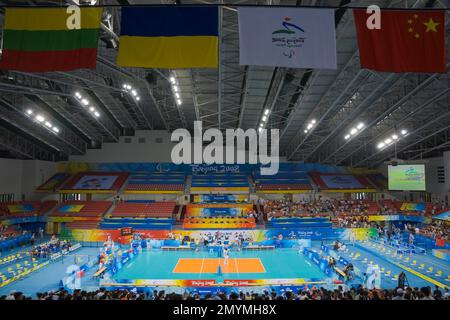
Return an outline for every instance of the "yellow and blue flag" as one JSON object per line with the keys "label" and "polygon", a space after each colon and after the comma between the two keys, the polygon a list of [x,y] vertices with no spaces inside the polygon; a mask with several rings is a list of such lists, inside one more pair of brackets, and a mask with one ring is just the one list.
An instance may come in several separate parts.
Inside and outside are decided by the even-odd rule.
{"label": "yellow and blue flag", "polygon": [[189,7],[163,6],[161,7],[122,7],[121,33],[117,65],[125,67],[166,68],[174,69],[179,68],[217,68],[218,64],[218,7]]}

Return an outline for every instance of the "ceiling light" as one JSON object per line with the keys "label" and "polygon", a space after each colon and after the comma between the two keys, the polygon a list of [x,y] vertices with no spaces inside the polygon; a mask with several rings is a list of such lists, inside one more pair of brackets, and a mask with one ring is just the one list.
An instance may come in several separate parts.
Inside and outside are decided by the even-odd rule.
{"label": "ceiling light", "polygon": [[364,125],[363,123],[359,123],[357,126],[357,129],[361,129],[365,126]]}
{"label": "ceiling light", "polygon": [[386,145],[382,142],[380,143],[379,143],[377,147],[380,149],[384,147]]}
{"label": "ceiling light", "polygon": [[175,95],[178,100],[180,97],[179,93],[176,93]]}
{"label": "ceiling light", "polygon": [[179,99],[177,99],[177,104],[180,105],[181,105],[182,101]]}
{"label": "ceiling light", "polygon": [[87,106],[89,103],[90,102],[86,99],[82,99],[81,102],[83,105]]}
{"label": "ceiling light", "polygon": [[356,128],[352,128],[350,132],[351,136],[352,135],[356,134],[357,130]]}
{"label": "ceiling light", "polygon": [[305,129],[304,132],[305,133],[307,133],[309,131]]}
{"label": "ceiling light", "polygon": [[46,119],[41,115],[37,115],[36,118],[37,121],[42,122]]}
{"label": "ceiling light", "polygon": [[384,143],[386,144],[390,144],[392,141],[393,140],[389,138],[385,140]]}
{"label": "ceiling light", "polygon": [[55,127],[53,127],[52,130],[57,133],[59,132],[59,128]]}
{"label": "ceiling light", "polygon": [[260,132],[264,129],[261,127],[259,129],[258,127],[258,132]]}
{"label": "ceiling light", "polygon": [[310,123],[315,124],[316,122],[316,120],[314,119],[310,121],[312,122]]}
{"label": "ceiling light", "polygon": [[264,114],[265,115],[267,116],[269,114],[270,110],[269,109],[265,109]]}
{"label": "ceiling light", "polygon": [[127,89],[127,84],[124,84],[123,87],[125,89]]}
{"label": "ceiling light", "polygon": [[137,99],[135,100],[140,101],[140,97],[139,96],[135,98]]}
{"label": "ceiling light", "polygon": [[265,121],[263,122],[267,121],[267,116],[263,116],[262,119],[262,121]]}
{"label": "ceiling light", "polygon": [[133,90],[131,91],[132,95],[137,96],[137,91],[135,90]]}
{"label": "ceiling light", "polygon": [[173,84],[175,84],[175,79],[172,75],[172,77],[170,77],[170,82]]}
{"label": "ceiling light", "polygon": [[178,92],[179,89],[178,86],[174,85],[176,86],[173,86],[173,90],[176,92]]}
{"label": "ceiling light", "polygon": [[33,112],[30,108],[29,110],[28,108],[27,113],[29,115],[33,114]]}
{"label": "ceiling light", "polygon": [[52,127],[52,124],[51,123],[47,121],[46,123],[45,121],[45,125],[48,127]]}
{"label": "ceiling light", "polygon": [[344,138],[346,139],[344,140],[348,140],[350,137],[351,136],[347,134]]}
{"label": "ceiling light", "polygon": [[395,140],[399,139],[398,138],[398,135],[394,134],[393,136],[392,134],[392,139]]}
{"label": "ceiling light", "polygon": [[80,93],[78,92],[76,92],[75,95],[77,98],[81,98],[82,97]]}
{"label": "ceiling light", "polygon": [[92,113],[93,111],[94,113],[95,109],[94,107],[90,107],[89,109]]}
{"label": "ceiling light", "polygon": [[402,131],[401,129],[401,134],[404,135],[408,134],[407,133],[407,130],[403,129]]}
{"label": "ceiling light", "polygon": [[94,114],[96,117],[100,117],[100,114],[98,112],[94,112]]}

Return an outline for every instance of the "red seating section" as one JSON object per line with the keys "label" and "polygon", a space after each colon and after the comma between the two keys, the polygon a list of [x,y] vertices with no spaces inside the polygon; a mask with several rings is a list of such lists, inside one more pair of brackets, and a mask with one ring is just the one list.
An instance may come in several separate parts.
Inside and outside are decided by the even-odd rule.
{"label": "red seating section", "polygon": [[175,210],[176,203],[172,201],[167,202],[141,203],[121,203],[117,204],[110,217],[123,217],[146,218],[171,218]]}
{"label": "red seating section", "polygon": [[[95,217],[99,218],[105,214],[109,209],[113,203],[110,201],[68,201],[63,203],[62,203],[55,209],[53,211],[49,216],[58,217]],[[64,212],[58,210],[66,205],[83,205],[84,207],[78,212]]]}
{"label": "red seating section", "polygon": [[129,184],[126,188],[127,191],[183,191],[184,189],[184,185],[182,184]]}
{"label": "red seating section", "polygon": [[[330,173],[310,172],[309,175],[313,182],[322,190],[330,190],[320,176],[324,175],[349,175],[351,174]],[[375,189],[376,187],[375,185],[368,180],[365,176],[361,175],[351,175],[361,183],[364,188],[371,189]]]}
{"label": "red seating section", "polygon": [[[45,214],[57,205],[57,201],[15,201],[17,202],[4,203],[0,203],[0,219],[16,218],[27,217],[39,216]],[[10,205],[32,205],[35,210],[30,212],[13,212],[15,213],[10,212],[8,206]]]}

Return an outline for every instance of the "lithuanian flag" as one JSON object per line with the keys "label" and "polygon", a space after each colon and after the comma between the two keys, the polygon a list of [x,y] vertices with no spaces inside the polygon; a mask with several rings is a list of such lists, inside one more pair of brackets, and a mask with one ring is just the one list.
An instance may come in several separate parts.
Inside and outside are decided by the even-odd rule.
{"label": "lithuanian flag", "polygon": [[68,29],[68,20],[71,15],[67,13],[66,8],[6,8],[3,35],[3,48],[0,63],[0,68],[4,69],[28,72],[68,71],[83,68],[95,69],[96,65],[97,48],[103,8],[81,8],[81,29]]}
{"label": "lithuanian flag", "polygon": [[117,65],[125,67],[166,68],[217,68],[218,64],[218,7],[180,7],[171,5],[158,7],[122,7],[121,33]]}

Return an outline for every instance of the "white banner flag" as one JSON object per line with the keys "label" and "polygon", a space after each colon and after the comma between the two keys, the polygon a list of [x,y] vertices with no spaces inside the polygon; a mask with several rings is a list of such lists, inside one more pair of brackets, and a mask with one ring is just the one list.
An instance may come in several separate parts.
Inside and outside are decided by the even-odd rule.
{"label": "white banner flag", "polygon": [[238,11],[239,22],[240,64],[245,65],[271,66],[299,68],[337,69],[336,54],[336,45],[334,9],[296,8],[241,7],[240,7]]}

